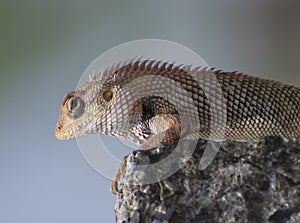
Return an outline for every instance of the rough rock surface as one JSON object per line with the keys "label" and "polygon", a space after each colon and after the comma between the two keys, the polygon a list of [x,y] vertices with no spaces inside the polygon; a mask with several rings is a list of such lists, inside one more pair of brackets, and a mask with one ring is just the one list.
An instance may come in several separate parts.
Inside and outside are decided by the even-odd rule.
{"label": "rough rock surface", "polygon": [[[281,223],[300,223],[300,140],[292,139],[288,140],[278,137],[268,137],[259,141],[253,142],[212,142],[201,140],[197,141],[197,146],[189,160],[181,159],[182,166],[176,173],[164,180],[145,185],[134,185],[135,179],[140,175],[133,171],[135,164],[148,163],[154,163],[165,158],[172,152],[176,145],[168,145],[147,151],[138,151],[129,156],[126,169],[120,181],[124,193],[117,195],[115,209],[117,222],[171,222],[176,223],[191,222],[195,223],[222,222],[249,222],[258,223],[262,222]],[[214,149],[214,145],[221,145],[215,159],[204,169],[198,168],[205,149]],[[176,146],[183,150],[191,145],[187,140]],[[164,168],[168,168],[168,162]]]}

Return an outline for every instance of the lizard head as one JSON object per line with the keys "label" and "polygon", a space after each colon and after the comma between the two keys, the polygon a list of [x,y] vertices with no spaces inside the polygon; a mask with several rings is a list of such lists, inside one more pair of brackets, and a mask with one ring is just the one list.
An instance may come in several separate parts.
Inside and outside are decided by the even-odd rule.
{"label": "lizard head", "polygon": [[55,134],[58,139],[63,140],[73,139],[74,138],[85,134],[101,132],[102,131],[100,121],[106,122],[108,117],[107,112],[106,112],[115,94],[114,87],[110,85],[104,86],[99,80],[95,79],[86,83],[81,86],[76,90],[67,94],[62,101],[59,119],[56,127]]}

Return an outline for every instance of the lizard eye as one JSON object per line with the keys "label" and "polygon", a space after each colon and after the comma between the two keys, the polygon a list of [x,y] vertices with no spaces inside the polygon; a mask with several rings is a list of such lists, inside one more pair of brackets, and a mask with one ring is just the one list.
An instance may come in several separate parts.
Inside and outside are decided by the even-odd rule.
{"label": "lizard eye", "polygon": [[73,96],[68,99],[66,103],[67,109],[71,118],[77,118],[81,116],[84,111],[84,102],[81,98],[77,96]]}
{"label": "lizard eye", "polygon": [[114,92],[110,89],[106,90],[102,93],[102,94],[105,101],[107,102],[111,101],[114,95]]}

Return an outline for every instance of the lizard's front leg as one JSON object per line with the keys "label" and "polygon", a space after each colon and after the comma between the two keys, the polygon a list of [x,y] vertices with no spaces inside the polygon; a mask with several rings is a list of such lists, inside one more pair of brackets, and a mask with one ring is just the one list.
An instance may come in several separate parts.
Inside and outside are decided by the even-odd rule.
{"label": "lizard's front leg", "polygon": [[[138,150],[148,150],[154,148],[161,147],[163,143],[172,143],[179,140],[180,134],[180,123],[178,117],[171,114],[162,114],[156,116],[149,121],[150,130],[153,134],[140,146]],[[122,189],[118,188],[120,178],[122,174],[124,174],[126,167],[127,163],[128,155],[123,158],[123,159],[121,164],[115,176],[111,185],[110,190],[115,194],[122,193]]]}

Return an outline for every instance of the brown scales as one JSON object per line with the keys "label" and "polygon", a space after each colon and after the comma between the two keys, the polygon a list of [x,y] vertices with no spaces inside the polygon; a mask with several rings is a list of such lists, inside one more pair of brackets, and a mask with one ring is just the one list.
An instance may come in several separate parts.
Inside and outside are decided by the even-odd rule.
{"label": "brown scales", "polygon": [[110,67],[73,92],[67,95],[63,101],[60,116],[56,130],[56,136],[60,139],[69,139],[85,134],[98,133],[116,136],[140,144],[140,149],[147,149],[157,146],[161,142],[169,142],[176,141],[180,137],[192,136],[197,138],[217,140],[244,140],[255,139],[271,135],[278,135],[286,137],[300,137],[300,89],[295,87],[277,82],[235,72],[225,72],[213,69],[179,65],[160,61],[150,60],[134,59]]}

